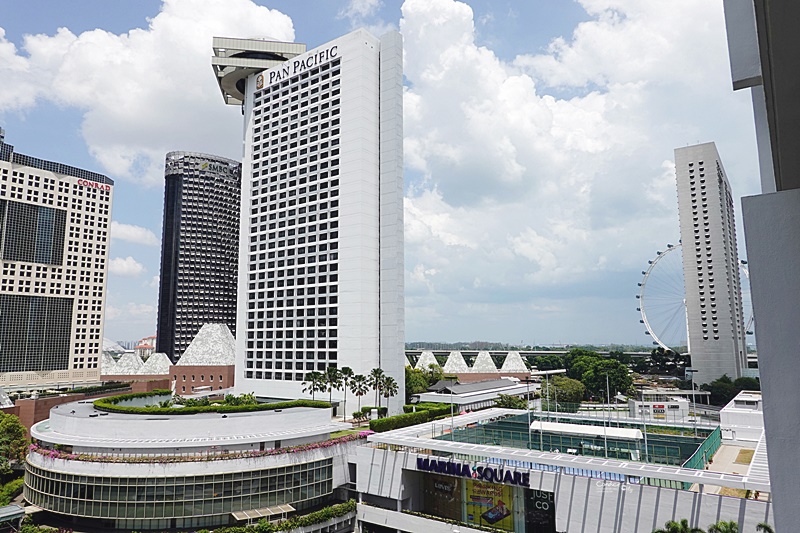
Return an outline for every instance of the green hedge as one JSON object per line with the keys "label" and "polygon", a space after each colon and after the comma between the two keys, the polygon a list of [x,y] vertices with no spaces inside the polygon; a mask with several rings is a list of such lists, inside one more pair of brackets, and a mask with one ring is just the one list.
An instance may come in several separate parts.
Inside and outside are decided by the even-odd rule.
{"label": "green hedge", "polygon": [[20,494],[22,493],[24,484],[24,478],[20,477],[9,482],[0,487],[0,506],[9,505],[12,500]]}
{"label": "green hedge", "polygon": [[211,412],[216,413],[234,413],[276,410],[297,407],[330,408],[331,406],[327,401],[298,400],[266,404],[248,405],[223,405],[215,404],[204,406],[180,407],[160,407],[156,405],[144,407],[124,406],[118,404],[123,401],[146,397],[172,395],[170,390],[155,390],[151,392],[127,394],[95,400],[93,404],[96,409],[102,411],[128,414],[165,415],[186,415]]}
{"label": "green hedge", "polygon": [[370,429],[376,433],[388,431],[400,428],[423,423],[429,421],[431,417],[428,411],[418,411],[420,412],[402,414],[375,420],[370,421]]}
{"label": "green hedge", "polygon": [[[403,409],[405,413],[427,411],[432,418],[445,415],[450,415],[451,411],[451,404],[445,404],[429,402],[424,402],[419,404],[410,404],[404,405]],[[452,409],[454,414],[458,414],[457,407],[453,405]],[[413,410],[415,406],[417,410]]]}

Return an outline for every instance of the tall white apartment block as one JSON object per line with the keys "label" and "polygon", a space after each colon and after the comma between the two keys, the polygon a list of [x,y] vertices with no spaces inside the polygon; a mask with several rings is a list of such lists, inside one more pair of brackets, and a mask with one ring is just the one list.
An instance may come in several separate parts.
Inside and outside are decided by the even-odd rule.
{"label": "tall white apartment block", "polygon": [[696,371],[694,381],[699,384],[708,383],[726,374],[732,379],[739,377],[746,366],[746,335],[743,318],[733,199],[730,186],[714,142],[675,149],[675,161],[687,313],[689,350],[693,367]]}
{"label": "tall white apartment block", "polygon": [[[398,412],[404,400],[403,203],[402,154],[402,38],[396,31],[377,38],[362,29],[308,51],[293,43],[215,39],[214,64],[226,102],[242,104],[244,121],[237,331],[237,389],[275,398],[311,397],[302,386],[309,372],[349,366],[358,375],[379,367],[397,381],[400,391],[390,402],[390,410]],[[274,61],[259,70],[254,61]]]}
{"label": "tall white apartment block", "polygon": [[108,257],[110,212],[114,182],[103,175],[62,164],[16,153],[13,146],[5,143],[0,128],[0,258],[3,262],[0,280],[0,386],[10,390],[35,389],[44,386],[66,386],[98,383],[100,379],[100,362],[103,345],[104,305]]}

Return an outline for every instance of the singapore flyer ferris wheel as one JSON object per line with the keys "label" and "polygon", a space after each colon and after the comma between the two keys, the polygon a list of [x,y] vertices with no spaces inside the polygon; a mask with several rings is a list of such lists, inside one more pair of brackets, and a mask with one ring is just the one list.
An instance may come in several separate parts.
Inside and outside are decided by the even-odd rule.
{"label": "singapore flyer ferris wheel", "polygon": [[640,290],[636,297],[639,301],[637,310],[641,313],[640,323],[644,324],[646,329],[645,333],[651,337],[653,344],[667,350],[683,353],[687,351],[687,321],[681,244],[676,245],[668,244],[665,251],[658,251],[656,257],[648,262],[648,268],[642,272],[643,278],[639,284]]}
{"label": "singapore flyer ferris wheel", "polygon": [[[676,245],[668,244],[666,250],[657,252],[656,257],[648,262],[648,268],[642,272],[643,278],[639,284],[638,305],[637,311],[641,314],[640,323],[646,327],[645,333],[652,338],[653,345],[679,353],[684,353],[688,350],[687,317],[683,268],[682,246],[680,242]],[[746,260],[739,262],[743,318],[743,325],[747,335],[753,335],[754,320],[749,285],[749,273]]]}

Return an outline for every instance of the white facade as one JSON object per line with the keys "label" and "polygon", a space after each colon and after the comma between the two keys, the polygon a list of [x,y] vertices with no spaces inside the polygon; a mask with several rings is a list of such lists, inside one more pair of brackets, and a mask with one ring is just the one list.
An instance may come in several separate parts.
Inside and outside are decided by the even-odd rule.
{"label": "white facade", "polygon": [[400,391],[390,402],[390,411],[399,411],[403,401],[404,359],[402,136],[402,37],[395,31],[378,39],[361,29],[260,72],[254,71],[246,79],[244,95],[244,153],[241,214],[237,330],[237,389],[268,397],[293,398],[306,396],[303,385],[307,372],[346,367],[365,375],[378,366],[397,381]]}
{"label": "white facade", "polygon": [[742,391],[720,411],[720,426],[723,439],[754,444],[761,439],[764,428],[764,422],[761,393],[757,391]]}
{"label": "white facade", "polygon": [[689,350],[693,367],[696,371],[694,381],[699,384],[708,383],[726,374],[732,379],[739,378],[746,367],[746,341],[743,317],[733,201],[731,189],[714,142],[675,149],[675,159],[686,300]]}
{"label": "white facade", "polygon": [[6,389],[24,389],[97,383],[100,379],[100,362],[103,346],[104,310],[113,181],[100,174],[14,152],[13,146],[4,143],[3,132],[0,128],[0,259],[3,263],[0,284],[0,385]]}

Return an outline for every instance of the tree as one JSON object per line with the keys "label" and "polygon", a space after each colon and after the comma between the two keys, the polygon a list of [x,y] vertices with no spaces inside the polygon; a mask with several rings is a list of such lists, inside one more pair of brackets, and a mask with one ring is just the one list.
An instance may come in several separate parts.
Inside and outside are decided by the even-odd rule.
{"label": "tree", "polygon": [[11,472],[11,462],[23,462],[28,448],[28,440],[26,436],[26,428],[21,424],[20,420],[17,416],[0,412],[0,474],[6,474]]}
{"label": "tree", "polygon": [[[627,393],[633,384],[633,380],[630,375],[628,368],[624,365],[613,359],[600,359],[593,362],[589,368],[583,375],[581,380],[588,390],[592,393],[610,397],[616,395],[617,392]],[[608,374],[608,386],[605,378]]]}
{"label": "tree", "polygon": [[760,391],[760,383],[758,379],[751,377],[743,377],[745,376],[737,378],[733,383],[737,391],[747,390],[756,391]]}
{"label": "tree", "polygon": [[701,390],[708,391],[710,392],[709,402],[714,405],[723,406],[732,400],[738,392],[731,378],[726,374],[709,383],[701,385]]}
{"label": "tree", "polygon": [[412,395],[425,392],[429,386],[428,375],[422,370],[413,369],[409,366],[405,366],[405,379],[406,401],[408,401]]}
{"label": "tree", "polygon": [[560,376],[554,376],[546,381],[544,389],[541,395],[555,401],[567,403],[579,403],[583,398],[587,389],[582,382],[568,377]]}
{"label": "tree", "polygon": [[341,384],[343,389],[344,395],[344,402],[342,410],[343,422],[347,413],[346,406],[347,394],[348,390],[351,386],[352,381],[355,376],[354,371],[349,367],[343,367],[340,371]]}
{"label": "tree", "polygon": [[757,532],[766,533],[774,533],[774,531],[773,527],[763,521],[756,526],[756,530]]}
{"label": "tree", "polygon": [[528,404],[527,400],[521,397],[512,395],[499,394],[498,398],[494,400],[497,407],[513,409],[528,409]]}
{"label": "tree", "polygon": [[561,357],[554,355],[542,355],[534,358],[534,363],[538,370],[552,370],[564,368],[564,365]]}
{"label": "tree", "polygon": [[708,527],[708,533],[739,533],[738,524],[734,521],[718,521],[717,523],[713,524]]}
{"label": "tree", "polygon": [[598,354],[591,352],[595,355],[581,355],[570,360],[570,363],[567,367],[567,375],[568,377],[582,381],[585,373],[596,363],[603,360]]}
{"label": "tree", "polygon": [[380,402],[379,398],[380,390],[382,383],[384,375],[384,371],[380,368],[375,368],[370,371],[368,378],[368,383],[371,389],[375,390],[375,403],[377,407],[380,407]]}
{"label": "tree", "polygon": [[394,378],[389,376],[384,376],[380,387],[381,391],[381,395],[387,399],[387,406],[389,398],[396,396],[398,392],[398,384]]}
{"label": "tree", "polygon": [[324,384],[325,388],[329,393],[329,403],[332,403],[332,391],[340,389],[342,380],[340,371],[336,367],[330,366],[326,369],[324,376]]}
{"label": "tree", "polygon": [[311,392],[312,397],[314,401],[316,392],[323,392],[326,390],[325,383],[325,375],[320,372],[313,371],[306,374],[306,380],[302,383],[304,387],[302,392],[307,393]]}
{"label": "tree", "polygon": [[654,530],[653,533],[705,533],[701,528],[690,527],[687,519],[683,519],[679,522],[671,520],[666,522],[664,528]]}
{"label": "tree", "polygon": [[361,397],[369,391],[368,378],[363,375],[359,374],[354,376],[351,382],[350,387],[351,392],[358,398],[358,406],[359,412],[361,409]]}
{"label": "tree", "polygon": [[427,376],[428,384],[430,386],[434,384],[443,379],[443,371],[442,367],[437,364],[430,363],[426,372]]}

